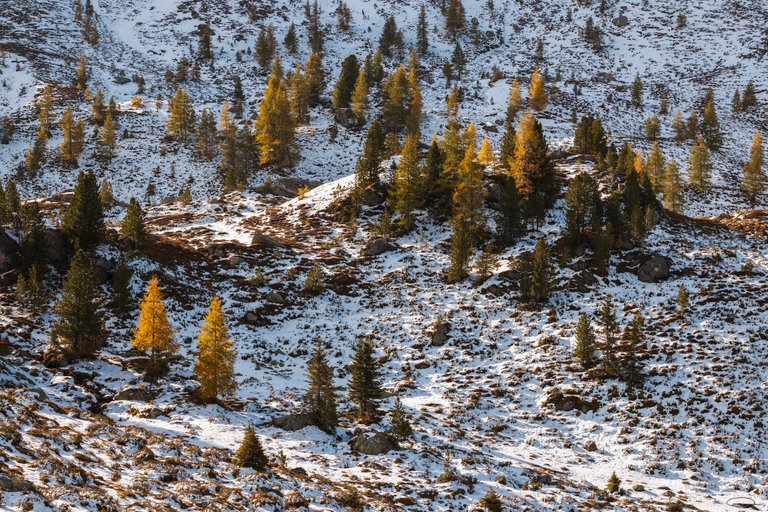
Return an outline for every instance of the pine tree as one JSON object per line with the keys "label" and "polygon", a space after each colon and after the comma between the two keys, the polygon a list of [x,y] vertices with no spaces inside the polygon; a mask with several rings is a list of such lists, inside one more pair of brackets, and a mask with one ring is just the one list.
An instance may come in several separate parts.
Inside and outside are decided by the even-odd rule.
{"label": "pine tree", "polygon": [[664,175],[664,179],[662,184],[663,198],[664,205],[669,209],[677,213],[682,213],[683,204],[682,185],[682,180],[679,171],[679,166],[675,160],[670,160],[667,164]]}
{"label": "pine tree", "polygon": [[349,107],[357,78],[360,72],[360,68],[358,58],[353,54],[345,58],[342,64],[341,71],[333,90],[332,99],[334,109],[337,109]]}
{"label": "pine tree", "polygon": [[449,283],[457,283],[464,280],[468,275],[467,267],[472,254],[470,221],[460,216],[454,216],[452,223],[453,229],[451,239],[451,252],[450,265],[447,274],[447,279]]}
{"label": "pine tree", "polygon": [[687,123],[687,134],[686,139],[694,139],[699,131],[699,126],[698,115],[696,110],[692,110]]}
{"label": "pine tree", "polygon": [[167,130],[171,137],[181,142],[185,142],[190,139],[194,131],[195,125],[195,111],[186,90],[178,86],[175,93],[171,101],[169,112],[169,118],[167,124]]}
{"label": "pine tree", "polygon": [[198,359],[195,365],[195,373],[201,383],[200,396],[206,403],[214,402],[217,398],[233,394],[237,387],[234,372],[234,367],[236,356],[234,349],[234,342],[230,336],[222,306],[222,302],[218,296],[214,296],[210,304],[206,318],[201,326],[198,338]]}
{"label": "pine tree", "polygon": [[483,186],[483,169],[477,162],[476,135],[475,124],[471,123],[463,135],[463,139],[466,145],[465,155],[460,165],[453,194],[453,215],[462,219],[467,223],[472,238],[486,227],[486,220],[483,210],[485,192]]}
{"label": "pine tree", "polygon": [[81,120],[75,120],[71,106],[68,106],[64,113],[60,124],[63,140],[60,146],[60,152],[63,161],[71,166],[76,166],[79,157],[83,150],[83,146],[85,133],[85,123]]}
{"label": "pine tree", "polygon": [[643,377],[640,365],[639,359],[646,349],[646,342],[642,330],[644,322],[642,315],[638,312],[633,318],[629,325],[625,328],[619,348],[619,362],[621,369],[621,378],[631,387],[635,386],[642,382]]}
{"label": "pine tree", "polygon": [[632,85],[631,96],[631,102],[634,107],[638,108],[642,107],[643,103],[643,93],[644,87],[639,75],[638,73],[634,80]]}
{"label": "pine tree", "polygon": [[763,168],[764,160],[764,151],[760,131],[757,130],[754,137],[749,160],[744,167],[744,178],[742,184],[742,188],[752,208],[757,202],[758,197],[764,192],[766,184],[766,179],[765,172]]}
{"label": "pine tree", "polygon": [[409,438],[413,435],[413,429],[406,413],[405,412],[399,397],[396,397],[395,405],[391,413],[391,425],[390,434],[398,440],[402,441]]}
{"label": "pine tree", "polygon": [[292,22],[287,32],[283,42],[290,55],[293,55],[297,53],[297,38],[295,24]]}
{"label": "pine tree", "polygon": [[103,239],[105,232],[102,207],[99,195],[99,185],[92,170],[86,172],[80,171],[72,200],[63,215],[61,223],[62,231],[75,248],[88,251],[96,247]]}
{"label": "pine tree", "polygon": [[107,114],[105,118],[99,141],[102,154],[107,160],[111,160],[114,158],[117,147],[117,141],[116,124],[111,114]]}
{"label": "pine tree", "polygon": [[320,12],[317,0],[315,0],[309,17],[308,38],[309,45],[312,52],[313,53],[321,54],[323,52],[324,42],[323,35],[324,37],[323,30],[320,23]]}
{"label": "pine tree", "polygon": [[690,184],[698,193],[702,193],[709,187],[711,180],[712,164],[709,150],[703,137],[699,136],[696,143],[692,146],[689,163],[689,180]]}
{"label": "pine tree", "polygon": [[132,197],[127,208],[126,214],[121,223],[121,233],[132,242],[135,247],[139,249],[146,246],[148,239],[144,223],[144,213],[137,199]]}
{"label": "pine tree", "polygon": [[494,166],[497,162],[497,160],[490,142],[489,138],[485,136],[481,145],[480,151],[477,158],[479,163],[486,167]]}
{"label": "pine tree", "polygon": [[678,308],[678,312],[680,317],[684,317],[688,309],[689,305],[689,294],[684,284],[680,284],[676,301]]}
{"label": "pine tree", "polygon": [[384,127],[389,132],[400,132],[405,126],[408,116],[411,101],[409,84],[405,66],[401,65],[398,69],[388,76],[383,85],[383,105],[382,110]]}
{"label": "pine tree", "polygon": [[368,85],[365,70],[361,69],[356,80],[351,100],[351,108],[353,113],[359,122],[363,123],[365,120],[369,106],[368,91]]}
{"label": "pine tree", "polygon": [[87,62],[85,55],[81,55],[79,61],[78,67],[76,73],[76,80],[75,85],[81,92],[85,91],[89,77]]}
{"label": "pine tree", "polygon": [[521,197],[527,199],[535,193],[549,193],[553,186],[553,171],[551,163],[547,155],[548,149],[541,125],[530,112],[526,112],[521,119],[516,135],[515,152],[511,167],[511,173],[514,177]]}
{"label": "pine tree", "polygon": [[521,271],[523,275],[521,279],[521,292],[525,300],[534,303],[541,303],[547,301],[552,287],[552,282],[554,275],[554,270],[550,262],[550,249],[543,237],[538,240],[533,252],[524,259]]}
{"label": "pine tree", "polygon": [[718,150],[722,145],[722,136],[717,115],[715,108],[714,93],[710,88],[705,98],[704,111],[700,129],[708,147],[713,150]]}
{"label": "pine tree", "polygon": [[510,173],[512,161],[515,153],[516,137],[516,131],[513,123],[508,122],[505,126],[505,129],[503,134],[500,148],[499,161],[508,175]]}
{"label": "pine tree", "polygon": [[255,47],[255,54],[258,65],[263,69],[267,68],[274,59],[277,43],[274,33],[274,27],[270,25],[268,26],[261,26],[260,28]]}
{"label": "pine tree", "polygon": [[580,173],[570,181],[565,197],[566,207],[565,215],[566,219],[566,237],[574,244],[580,241],[583,230],[587,227],[599,221],[599,214],[597,210],[597,204],[599,200],[599,196],[598,185],[592,177],[587,173]]}
{"label": "pine tree", "polygon": [[122,316],[126,314],[135,304],[132,294],[130,284],[133,273],[131,269],[127,264],[124,258],[121,257],[111,279],[112,297],[112,304],[118,314]]}
{"label": "pine tree", "polygon": [[522,107],[523,103],[521,92],[518,80],[514,79],[512,83],[508,97],[507,104],[506,122],[508,126],[512,126],[518,113]]}
{"label": "pine tree", "polygon": [[447,172],[452,173],[458,172],[459,166],[465,156],[466,150],[464,144],[458,112],[459,100],[459,91],[455,85],[447,97],[447,115],[448,113],[447,125],[443,141],[443,151],[445,155],[444,168]]}
{"label": "pine tree", "polygon": [[502,242],[507,245],[511,244],[521,227],[521,217],[520,200],[515,179],[511,176],[506,176],[502,184],[500,199],[498,206],[499,216],[497,223]]}
{"label": "pine tree", "polygon": [[615,472],[613,472],[608,482],[607,486],[607,490],[611,493],[615,494],[619,493],[620,489],[621,480],[617,476]]}
{"label": "pine tree", "polygon": [[351,377],[349,384],[349,399],[358,406],[358,420],[365,423],[373,420],[376,410],[373,400],[381,398],[383,393],[380,374],[379,363],[374,357],[374,348],[371,338],[360,340],[350,366]]}
{"label": "pine tree", "polygon": [[457,41],[455,45],[451,60],[452,69],[456,71],[457,78],[461,80],[462,76],[467,63],[467,59],[459,42]]}
{"label": "pine tree", "polygon": [[95,124],[101,125],[104,121],[106,113],[106,107],[104,101],[104,93],[102,89],[98,89],[94,97],[91,107],[91,121]]}
{"label": "pine tree", "polygon": [[489,489],[487,493],[481,499],[479,503],[485,512],[503,512],[504,508],[504,505],[502,500],[499,496],[493,489]]}
{"label": "pine tree", "polygon": [[646,139],[650,141],[656,140],[660,136],[661,123],[659,118],[657,114],[653,114],[646,119],[645,124],[645,131]]}
{"label": "pine tree", "polygon": [[448,4],[444,11],[445,15],[445,21],[446,29],[450,37],[455,39],[464,28],[465,24],[465,10],[461,0],[448,0]]}
{"label": "pine tree", "polygon": [[413,214],[415,210],[421,207],[423,201],[422,186],[423,180],[419,163],[419,134],[410,134],[406,137],[404,146],[397,169],[394,175],[394,188],[391,203],[395,210],[400,216],[399,223],[407,228],[412,227],[414,222]]}
{"label": "pine tree", "polygon": [[731,105],[732,105],[732,111],[734,114],[739,113],[742,109],[742,105],[740,91],[737,89],[734,94]]}
{"label": "pine tree", "polygon": [[196,152],[199,157],[209,160],[214,156],[218,145],[216,127],[216,122],[213,113],[205,108],[201,113],[197,136],[197,141],[195,147]]}
{"label": "pine tree", "polygon": [[235,454],[234,462],[237,467],[248,468],[252,469],[258,472],[263,472],[268,470],[268,460],[260,441],[255,432],[253,426],[249,424],[244,435],[241,445]]}
{"label": "pine tree", "polygon": [[40,272],[46,269],[46,241],[44,233],[45,227],[44,221],[40,213],[40,207],[38,203],[34,201],[23,203],[19,208],[20,231],[19,236],[19,251],[20,259],[19,266],[22,273],[27,271],[33,267],[37,267]]}
{"label": "pine tree", "polygon": [[744,111],[748,111],[754,108],[758,105],[754,83],[751,79],[745,88],[742,96],[741,109]]}
{"label": "pine tree", "polygon": [[420,55],[423,56],[427,55],[429,51],[428,23],[426,15],[426,10],[423,3],[420,7],[419,15],[417,23],[417,34],[416,38],[417,44],[417,49]]}
{"label": "pine tree", "polygon": [[328,433],[333,433],[338,425],[336,392],[333,383],[333,372],[326,359],[325,352],[320,341],[318,340],[308,365],[308,375],[309,385],[305,399],[309,413],[312,417],[314,424]]}
{"label": "pine tree", "polygon": [[320,53],[314,52],[309,55],[304,67],[305,71],[306,85],[310,100],[310,104],[314,105],[318,103],[321,95],[324,92],[326,85],[325,73],[322,66],[322,57]]}
{"label": "pine tree", "polygon": [[574,354],[584,368],[588,369],[595,365],[596,338],[589,319],[587,315],[582,313],[579,317],[576,333],[576,344]]}
{"label": "pine tree", "polygon": [[396,21],[394,16],[388,16],[385,20],[384,26],[379,40],[379,44],[378,48],[384,57],[393,57],[393,48],[397,47],[402,44],[402,36],[399,32],[397,26]]}
{"label": "pine tree", "polygon": [[374,121],[368,131],[364,144],[363,153],[358,159],[355,172],[355,187],[357,191],[361,192],[371,185],[379,182],[379,166],[383,160],[384,142],[384,134],[378,121]]}
{"label": "pine tree", "polygon": [[405,126],[408,133],[414,134],[419,132],[421,121],[423,102],[421,91],[416,72],[417,67],[416,60],[416,52],[412,50],[411,57],[412,63],[409,67],[408,82],[410,100],[408,107],[408,111],[405,122]]}
{"label": "pine tree", "polygon": [[174,331],[167,318],[163,294],[160,288],[158,278],[153,275],[148,284],[146,293],[139,305],[140,312],[136,329],[133,332],[132,345],[137,349],[143,352],[150,351],[150,359],[145,378],[150,381],[154,381],[164,369],[165,364],[163,360],[167,354],[176,352],[178,348],[174,341]]}
{"label": "pine tree", "polygon": [[106,331],[104,325],[104,316],[101,310],[101,297],[89,256],[79,249],[71,261],[70,268],[64,281],[61,298],[54,307],[55,321],[51,328],[49,347],[54,352],[66,357],[78,358],[91,356],[106,343]]}
{"label": "pine tree", "polygon": [[547,108],[548,98],[545,89],[545,84],[543,76],[540,74],[538,65],[534,70],[529,91],[529,103],[532,109],[536,111],[542,111]]}
{"label": "pine tree", "polygon": [[255,122],[256,142],[260,151],[260,165],[270,164],[279,167],[291,167],[298,161],[298,147],[295,140],[295,122],[291,114],[291,106],[285,88],[285,84],[280,71],[280,62],[277,57],[273,66],[273,72],[260,105],[259,115]]}
{"label": "pine tree", "polygon": [[602,357],[601,366],[604,372],[608,375],[615,375],[618,369],[617,351],[616,342],[616,334],[618,330],[618,326],[615,315],[612,297],[607,296],[599,311],[599,322],[603,330],[604,340],[601,347]]}

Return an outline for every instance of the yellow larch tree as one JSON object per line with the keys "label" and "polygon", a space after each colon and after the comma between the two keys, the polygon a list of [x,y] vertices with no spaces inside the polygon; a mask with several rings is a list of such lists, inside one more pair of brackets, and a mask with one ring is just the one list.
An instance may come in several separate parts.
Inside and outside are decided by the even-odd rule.
{"label": "yellow larch tree", "polygon": [[212,300],[206,317],[202,325],[198,338],[198,359],[195,366],[195,372],[201,384],[200,394],[202,399],[207,402],[213,402],[219,397],[234,394],[237,385],[234,375],[234,366],[236,355],[233,341],[229,334],[221,299],[215,295]]}
{"label": "yellow larch tree", "polygon": [[536,111],[542,111],[547,107],[548,99],[545,89],[545,84],[544,79],[539,70],[538,65],[534,71],[531,81],[531,85],[529,91],[529,102],[532,109]]}
{"label": "yellow larch tree", "polygon": [[140,312],[132,343],[134,347],[143,352],[150,351],[150,368],[154,369],[157,356],[175,352],[178,348],[174,341],[174,330],[168,320],[163,296],[157,276],[153,276],[148,284],[144,298],[139,305]]}
{"label": "yellow larch tree", "polygon": [[490,142],[489,138],[485,136],[481,145],[481,148],[478,157],[478,161],[483,165],[487,167],[497,164],[497,160]]}

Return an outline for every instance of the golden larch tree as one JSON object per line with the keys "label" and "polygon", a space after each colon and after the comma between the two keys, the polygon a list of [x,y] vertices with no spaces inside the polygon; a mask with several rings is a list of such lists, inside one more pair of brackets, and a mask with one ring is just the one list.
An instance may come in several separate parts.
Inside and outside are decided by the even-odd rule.
{"label": "golden larch tree", "polygon": [[145,296],[139,305],[140,313],[132,342],[133,346],[143,352],[150,351],[150,360],[151,366],[156,360],[157,355],[163,355],[175,352],[178,348],[174,341],[174,330],[168,320],[163,296],[157,276],[153,276],[148,284]]}
{"label": "golden larch tree", "polygon": [[485,136],[481,145],[481,148],[478,157],[478,161],[483,165],[487,167],[496,164],[497,160],[492,147],[490,141],[487,136]]}
{"label": "golden larch tree", "polygon": [[195,366],[195,372],[201,384],[200,396],[205,402],[214,402],[218,397],[234,394],[237,385],[234,375],[234,365],[236,357],[233,340],[230,336],[222,306],[221,298],[214,296],[212,300],[206,317],[202,325],[198,338],[198,359]]}
{"label": "golden larch tree", "polygon": [[531,81],[531,85],[529,91],[529,101],[531,109],[538,111],[542,111],[547,107],[548,99],[545,89],[545,84],[544,79],[539,70],[538,65],[534,71]]}

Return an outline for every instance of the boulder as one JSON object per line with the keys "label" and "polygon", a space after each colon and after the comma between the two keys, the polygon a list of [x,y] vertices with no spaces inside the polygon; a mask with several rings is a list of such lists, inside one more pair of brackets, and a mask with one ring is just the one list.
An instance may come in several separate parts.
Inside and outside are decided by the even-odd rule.
{"label": "boulder", "polygon": [[386,192],[384,186],[381,184],[376,184],[367,187],[360,196],[360,203],[365,206],[374,207],[383,204],[386,200]]}
{"label": "boulder", "polygon": [[589,292],[599,282],[592,272],[588,270],[582,270],[574,275],[568,282],[566,288],[569,290],[573,290],[582,293]]}
{"label": "boulder", "polygon": [[106,283],[114,272],[115,263],[101,256],[95,256],[92,260],[93,269],[94,273],[94,277],[97,283],[102,284]]}
{"label": "boulder", "polygon": [[379,455],[394,450],[400,449],[395,441],[384,434],[375,430],[370,432],[364,432],[357,435],[350,440],[350,444],[353,451],[365,455]]}
{"label": "boulder", "polygon": [[362,255],[366,257],[374,257],[384,253],[393,251],[399,248],[397,244],[383,237],[378,237],[368,241],[362,250]]}
{"label": "boulder", "polygon": [[0,273],[4,273],[14,269],[17,265],[19,261],[19,244],[4,231],[0,231]]}
{"label": "boulder", "polygon": [[11,492],[22,492],[34,490],[34,484],[31,482],[25,480],[13,478],[4,475],[0,475],[0,490]]}
{"label": "boulder", "polygon": [[73,248],[61,231],[56,229],[46,229],[43,234],[45,243],[46,258],[49,263],[55,266],[63,266],[67,264],[73,255]]}
{"label": "boulder", "polygon": [[597,451],[597,446],[594,440],[588,440],[584,445],[584,449],[589,452],[592,452]]}
{"label": "boulder", "polygon": [[449,334],[451,327],[450,323],[443,318],[439,318],[435,323],[432,328],[431,337],[431,346],[439,347],[443,346],[447,342],[449,338]]}
{"label": "boulder", "polygon": [[264,249],[277,249],[286,250],[291,249],[287,245],[280,242],[262,233],[258,232],[254,232],[250,246],[251,248]]}
{"label": "boulder", "polygon": [[276,179],[269,180],[265,183],[263,188],[265,193],[285,197],[297,197],[299,189],[306,187],[310,189],[314,188],[320,184],[321,182],[293,177],[284,177]]}
{"label": "boulder", "polygon": [[334,116],[335,120],[338,124],[347,128],[357,128],[362,125],[361,121],[355,115],[350,108],[340,108],[335,111]]}
{"label": "boulder", "polygon": [[640,280],[644,282],[654,283],[666,280],[670,275],[671,263],[668,258],[658,254],[652,254],[642,258],[640,266],[637,269],[637,275]]}
{"label": "boulder", "polygon": [[621,28],[625,27],[629,25],[629,20],[626,15],[622,14],[620,14],[620,15],[612,20],[612,23],[617,27]]}
{"label": "boulder", "polygon": [[155,391],[150,390],[148,386],[133,386],[129,385],[122,388],[112,398],[113,401],[123,400],[128,401],[135,401],[148,402],[156,398],[158,393]]}
{"label": "boulder", "polygon": [[313,425],[314,423],[310,414],[306,413],[296,413],[294,414],[290,414],[276,419],[271,423],[276,427],[288,431],[297,431]]}

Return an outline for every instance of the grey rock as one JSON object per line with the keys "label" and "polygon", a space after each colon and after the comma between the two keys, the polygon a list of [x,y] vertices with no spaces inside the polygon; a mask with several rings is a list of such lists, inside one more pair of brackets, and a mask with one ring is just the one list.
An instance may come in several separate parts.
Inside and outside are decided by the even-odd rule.
{"label": "grey rock", "polygon": [[319,185],[321,182],[312,180],[308,180],[294,177],[285,177],[283,178],[273,179],[265,183],[263,188],[265,193],[285,197],[296,197],[300,188],[306,187],[312,189]]}
{"label": "grey rock", "polygon": [[19,244],[4,231],[0,231],[0,273],[8,272],[16,267],[19,261]]}
{"label": "grey rock", "polygon": [[68,263],[73,254],[73,248],[61,231],[56,229],[46,229],[43,234],[45,243],[46,258],[49,263],[55,266],[60,266]]}
{"label": "grey rock", "polygon": [[253,248],[260,248],[277,249],[286,250],[290,248],[288,246],[260,232],[254,232],[250,246]]}
{"label": "grey rock", "polygon": [[444,319],[440,318],[435,323],[432,329],[431,338],[431,346],[439,347],[443,346],[447,342],[449,338],[449,334],[451,327],[450,323]]}
{"label": "grey rock", "polygon": [[584,449],[589,452],[592,452],[597,451],[597,446],[594,440],[588,440],[584,445]]}
{"label": "grey rock", "polygon": [[354,114],[350,108],[340,108],[336,110],[334,116],[335,120],[338,124],[347,128],[355,128],[360,127],[362,123],[360,121]]}
{"label": "grey rock", "polygon": [[366,257],[373,257],[396,250],[400,247],[397,244],[385,238],[379,237],[368,241],[362,250],[362,255]]}
{"label": "grey rock", "polygon": [[670,275],[671,262],[666,257],[656,254],[652,254],[644,258],[637,270],[637,276],[642,281],[652,283],[659,282],[667,279]]}
{"label": "grey rock", "polygon": [[34,483],[21,479],[11,478],[0,474],[0,490],[11,492],[19,492],[30,491],[34,489]]}
{"label": "grey rock", "polygon": [[612,23],[617,27],[621,28],[625,27],[629,25],[629,19],[624,14],[620,14],[620,15],[612,20]]}
{"label": "grey rock", "polygon": [[359,434],[349,441],[353,451],[366,455],[379,455],[390,451],[399,449],[397,443],[381,432],[373,431]]}
{"label": "grey rock", "polygon": [[272,422],[275,427],[288,431],[297,431],[312,425],[314,424],[311,415],[307,413],[296,413],[294,414],[290,414],[276,419]]}
{"label": "grey rock", "polygon": [[119,400],[148,402],[156,398],[158,393],[150,390],[148,386],[129,386],[124,387],[113,396],[112,400],[115,401]]}

